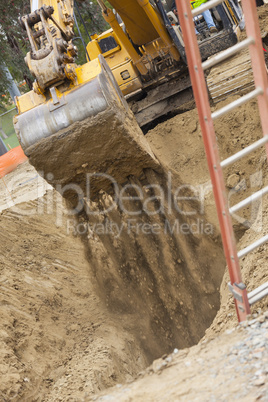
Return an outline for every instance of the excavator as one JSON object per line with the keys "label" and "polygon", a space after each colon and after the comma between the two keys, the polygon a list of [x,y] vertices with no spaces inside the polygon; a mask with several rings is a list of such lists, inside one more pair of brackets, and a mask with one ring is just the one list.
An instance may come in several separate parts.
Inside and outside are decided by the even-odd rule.
{"label": "excavator", "polygon": [[[91,174],[91,193],[88,197],[93,199],[99,191],[107,191],[111,184],[110,176],[117,183],[122,184],[130,175],[139,176],[144,168],[157,169],[158,164],[140,128],[191,100],[192,94],[188,72],[183,39],[178,18],[171,8],[172,1],[148,0],[97,0],[102,10],[103,19],[111,26],[106,32],[92,35],[87,47],[87,62],[79,67],[74,61],[78,51],[72,40],[74,36],[74,0],[31,0],[31,13],[20,18],[20,25],[27,33],[31,49],[25,58],[26,63],[35,80],[32,91],[16,98],[17,115],[14,120],[14,125],[23,150],[36,169],[43,171],[47,180],[53,185],[65,187],[65,196],[71,200],[76,189],[67,187],[73,182],[84,194],[87,190],[84,177]],[[202,60],[235,44],[239,38],[242,15],[239,5],[233,0],[226,0],[224,3],[210,10],[218,30],[216,34],[211,35],[201,15],[194,19],[202,38],[199,44]]]}

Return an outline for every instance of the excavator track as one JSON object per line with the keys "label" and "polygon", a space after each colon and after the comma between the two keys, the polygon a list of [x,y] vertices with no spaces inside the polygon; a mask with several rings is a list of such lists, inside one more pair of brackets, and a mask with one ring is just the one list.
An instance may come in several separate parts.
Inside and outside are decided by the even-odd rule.
{"label": "excavator track", "polygon": [[227,60],[219,65],[211,69],[207,77],[207,83],[210,95],[214,103],[217,103],[224,100],[230,96],[235,95],[242,95],[249,92],[250,90],[254,89],[254,82],[250,58],[248,50],[244,50],[244,51],[232,58]]}

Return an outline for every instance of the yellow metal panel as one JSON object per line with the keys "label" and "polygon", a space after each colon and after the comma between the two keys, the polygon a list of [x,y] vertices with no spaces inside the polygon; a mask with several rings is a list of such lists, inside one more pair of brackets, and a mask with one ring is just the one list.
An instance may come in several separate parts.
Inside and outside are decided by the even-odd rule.
{"label": "yellow metal panel", "polygon": [[155,39],[159,36],[153,25],[143,9],[137,2],[136,0],[109,0],[109,2],[112,6],[118,12],[125,24],[127,30],[134,44],[140,46],[151,41]]}
{"label": "yellow metal panel", "polygon": [[129,60],[131,60],[131,58],[129,54],[125,48],[115,34],[113,34],[114,37],[117,43],[119,43],[120,47],[118,51],[118,49],[114,49],[114,52],[109,55],[104,55],[105,58],[107,62],[111,69],[124,63]]}
{"label": "yellow metal panel", "polygon": [[[131,61],[127,62],[126,62],[113,68],[112,67],[112,72],[118,84],[124,95],[126,95],[135,90],[142,88],[142,84],[140,78],[139,78],[136,70]],[[129,78],[125,80],[123,78],[121,74],[121,73],[127,71],[129,74]],[[107,58],[106,61],[108,62]]]}
{"label": "yellow metal panel", "polygon": [[135,78],[135,79],[127,83],[121,85],[120,88],[123,94],[126,95],[133,93],[138,90],[142,88],[142,86],[141,82],[139,78]]}
{"label": "yellow metal panel", "polygon": [[97,40],[93,40],[89,42],[87,46],[87,51],[89,56],[91,60],[98,58],[99,55],[102,54],[101,50],[98,44]]}
{"label": "yellow metal panel", "polygon": [[[98,59],[97,59],[76,68],[77,80],[77,84],[80,85],[95,78],[101,71],[101,67]],[[31,91],[17,98],[16,106],[17,106],[19,114],[23,113],[33,108],[46,102],[45,96],[36,94],[34,91]],[[67,94],[72,91],[75,86],[71,85],[68,90],[65,90],[63,94]],[[59,97],[61,92],[59,90]]]}
{"label": "yellow metal panel", "polygon": [[43,103],[45,103],[46,99],[45,96],[36,94],[34,91],[31,91],[27,93],[23,95],[22,95],[16,99],[16,105],[18,109],[18,114],[24,113],[25,112]]}
{"label": "yellow metal panel", "polygon": [[98,59],[95,59],[77,68],[76,67],[76,72],[77,76],[78,84],[82,84],[95,78],[101,71],[101,67]]}
{"label": "yellow metal panel", "polygon": [[[98,36],[87,44],[87,51],[90,58],[92,60],[96,58],[101,54],[106,58],[108,56],[120,50],[121,45],[119,40],[116,37],[112,30],[111,28],[110,30],[105,32],[105,33]],[[117,47],[112,49],[108,52],[102,53],[101,49],[98,43],[102,39],[110,37],[111,35],[115,40],[118,45]]]}
{"label": "yellow metal panel", "polygon": [[[142,85],[139,78],[139,74],[137,70],[133,65],[133,63],[129,54],[114,32],[110,28],[110,30],[99,36],[97,39],[90,42],[87,47],[88,52],[91,59],[96,58],[101,53],[100,48],[97,52],[97,41],[102,39],[106,37],[113,36],[115,40],[120,46],[110,51],[103,54],[107,63],[111,69],[114,75],[117,82],[121,89],[128,87],[128,83],[136,79],[134,86],[140,88]],[[127,80],[123,80],[120,73],[125,70],[129,70],[130,78]],[[152,49],[156,50],[152,46]]]}

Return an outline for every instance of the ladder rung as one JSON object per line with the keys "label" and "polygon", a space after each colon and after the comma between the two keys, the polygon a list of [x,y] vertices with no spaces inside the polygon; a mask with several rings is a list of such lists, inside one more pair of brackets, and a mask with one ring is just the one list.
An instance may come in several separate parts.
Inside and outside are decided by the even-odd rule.
{"label": "ladder rung", "polygon": [[263,89],[259,87],[256,88],[256,89],[249,93],[243,96],[231,103],[219,110],[213,113],[212,114],[211,116],[213,120],[214,120],[222,116],[236,108],[244,104],[250,100],[258,96],[263,94]]}
{"label": "ladder rung", "polygon": [[201,14],[205,11],[211,8],[215,7],[220,4],[223,3],[224,0],[211,0],[207,2],[205,3],[207,4],[203,4],[197,8],[193,10],[192,11],[192,16],[195,17]]}
{"label": "ladder rung", "polygon": [[251,292],[248,293],[248,299],[251,306],[253,304],[260,300],[267,295],[268,295],[268,282],[266,282]]}
{"label": "ladder rung", "polygon": [[204,71],[205,70],[221,62],[234,55],[245,48],[252,44],[255,44],[255,41],[253,37],[249,37],[243,41],[231,47],[212,57],[208,60],[202,63],[202,67]]}
{"label": "ladder rung", "polygon": [[233,163],[234,163],[239,160],[243,157],[253,152],[259,148],[264,145],[268,142],[268,134],[262,138],[249,146],[240,151],[228,158],[221,162],[221,167],[223,168],[228,166]]}
{"label": "ladder rung", "polygon": [[268,193],[268,186],[266,186],[266,187],[255,193],[249,197],[239,203],[235,205],[229,209],[230,214],[232,214],[243,208],[257,200],[261,198],[266,194]]}
{"label": "ladder rung", "polygon": [[268,286],[266,289],[261,292],[253,298],[249,299],[249,304],[252,305],[257,302],[263,298],[268,295]]}
{"label": "ladder rung", "polygon": [[268,235],[265,235],[265,236],[253,243],[247,247],[238,252],[238,258],[241,258],[248,254],[252,251],[259,247],[260,246],[268,242]]}

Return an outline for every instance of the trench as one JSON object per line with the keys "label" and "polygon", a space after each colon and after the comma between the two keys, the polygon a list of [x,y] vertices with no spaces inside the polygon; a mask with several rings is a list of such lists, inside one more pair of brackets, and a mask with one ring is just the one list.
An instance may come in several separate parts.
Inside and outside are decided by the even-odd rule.
{"label": "trench", "polygon": [[[79,400],[120,383],[132,380],[154,360],[176,348],[181,349],[192,346],[198,342],[212,322],[220,306],[220,296],[219,289],[225,267],[225,263],[217,231],[203,229],[210,225],[205,216],[200,214],[184,214],[199,209],[198,200],[183,198],[192,196],[187,187],[181,194],[181,200],[176,205],[174,196],[176,189],[183,183],[176,172],[163,169],[146,169],[139,178],[132,176],[119,189],[123,199],[102,191],[94,201],[88,201],[76,219],[76,225],[80,227],[80,235],[66,235],[66,226],[69,216],[63,216],[63,226],[55,226],[56,213],[61,209],[57,207],[55,212],[51,211],[51,199],[61,197],[51,191],[39,200],[23,204],[4,213],[0,221],[1,238],[5,246],[2,250],[0,267],[2,282],[0,352],[2,357],[0,394],[10,399],[54,401],[73,397]],[[195,226],[198,219],[202,223],[203,230]],[[120,236],[116,229],[121,228]]]}
{"label": "trench", "polygon": [[[107,122],[103,118],[96,130],[95,121],[84,122],[79,128],[81,145],[72,153],[77,137],[72,132],[58,141],[53,140],[44,145],[42,167],[47,167],[44,176],[53,171],[57,180],[63,176],[63,184],[72,181],[83,184],[90,160],[85,150],[92,144],[88,135],[89,129],[94,128],[95,142],[103,134],[105,148],[95,150],[96,159],[107,157],[106,169],[121,183],[114,194],[107,182],[93,181],[94,198],[87,199],[74,224],[82,230],[80,234],[67,236],[64,228],[55,227],[55,216],[47,214],[27,217],[10,210],[1,216],[0,225],[1,240],[5,247],[0,256],[3,299],[1,307],[4,312],[4,331],[0,332],[0,352],[4,350],[2,367],[18,370],[8,376],[3,373],[0,384],[0,393],[14,399],[14,390],[19,389],[20,400],[35,400],[39,397],[44,401],[67,400],[71,396],[79,400],[120,383],[131,381],[154,360],[176,348],[181,349],[190,347],[200,340],[218,312],[212,331],[220,331],[222,321],[234,324],[236,318],[233,309],[227,316],[225,308],[220,312],[220,287],[225,269],[225,262],[217,227],[213,198],[209,188],[204,212],[200,208],[200,200],[195,198],[188,183],[194,186],[207,182],[209,178],[196,111],[191,111],[161,124],[145,136],[160,164],[129,146],[129,138],[121,138],[135,126],[128,121],[124,125],[114,120],[107,131]],[[240,141],[253,144],[262,134],[255,101],[216,122],[219,145],[225,158],[241,149]],[[251,195],[251,188],[247,185],[246,178],[260,169],[263,180],[267,181],[266,157],[263,150],[247,158],[238,166],[225,172],[234,204]],[[247,210],[236,224],[236,235],[238,240],[247,229],[245,222],[258,220],[258,207],[254,214]],[[254,280],[257,257],[253,255],[247,269],[246,281]],[[266,255],[263,250],[263,262],[259,263],[259,284],[263,281],[263,271]],[[57,193],[52,191],[40,200],[49,206],[49,198]],[[56,158],[46,158],[56,148]],[[136,168],[134,175],[129,174],[129,166]],[[221,290],[221,296],[226,299],[229,294]],[[69,202],[73,201],[72,195],[66,192]],[[123,157],[124,169],[119,171]],[[25,208],[31,208],[30,203],[26,203]],[[242,247],[250,242],[247,238]],[[119,179],[123,172],[124,180]],[[24,172],[21,181],[25,181]],[[110,166],[115,167],[111,173]]]}
{"label": "trench", "polygon": [[147,364],[164,354],[169,353],[175,348],[190,347],[199,341],[213,320],[220,306],[219,288],[225,268],[225,261],[218,233],[206,217],[198,212],[199,203],[187,189],[181,191],[179,200],[174,195],[175,190],[183,184],[175,171],[145,169],[142,178],[131,177],[120,189],[121,197],[102,192],[97,201],[89,201],[79,217],[78,225],[84,225],[86,234],[82,237],[91,275],[94,280],[98,295],[105,305],[112,317],[120,320],[122,327],[136,339],[137,346],[143,351]]}
{"label": "trench", "polygon": [[[90,394],[135,377],[139,371],[146,368],[154,360],[176,348],[190,347],[198,342],[212,322],[220,306],[220,286],[225,268],[225,261],[218,232],[200,210],[199,201],[195,199],[182,177],[162,160],[155,157],[148,143],[132,115],[116,104],[96,116],[76,123],[27,149],[26,153],[32,163],[56,189],[65,188],[63,195],[72,207],[78,209],[77,226],[86,228],[82,235],[83,248],[87,262],[86,271],[83,275],[91,294],[97,295],[93,301],[85,296],[83,300],[85,321],[94,321],[95,311],[101,307],[105,320],[101,318],[96,328],[90,327],[88,337],[77,351],[71,363],[66,363],[65,371],[73,371],[79,383],[79,370],[84,371],[87,366],[87,389]],[[47,400],[57,400],[62,391],[59,372],[49,369],[53,380]],[[80,196],[87,194],[86,177],[94,172],[102,172],[93,178],[90,197]],[[80,312],[78,307],[72,317],[73,325],[79,325]],[[115,192],[107,176],[113,178],[118,184]],[[63,332],[70,332],[63,321]],[[74,342],[78,344],[81,340],[77,334]],[[77,289],[72,299],[77,299]],[[68,183],[76,183],[72,189]],[[69,380],[64,379],[67,389]],[[81,397],[85,388],[81,387]],[[64,299],[67,306],[70,300]],[[65,315],[68,321],[70,312]],[[73,281],[71,286],[78,287]],[[65,345],[66,354],[70,353]],[[69,291],[65,284],[65,293]]]}

